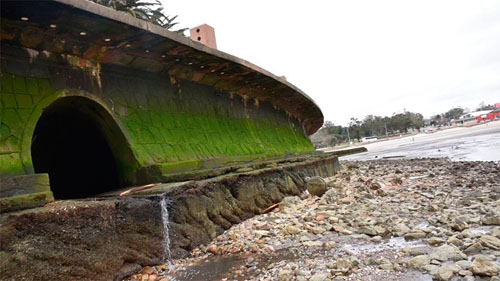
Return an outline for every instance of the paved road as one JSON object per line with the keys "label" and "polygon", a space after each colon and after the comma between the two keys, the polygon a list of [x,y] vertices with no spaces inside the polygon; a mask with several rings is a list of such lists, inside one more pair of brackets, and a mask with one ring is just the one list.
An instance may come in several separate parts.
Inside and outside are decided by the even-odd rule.
{"label": "paved road", "polygon": [[402,157],[407,158],[440,157],[448,157],[453,160],[458,161],[500,161],[500,121],[496,121],[468,128],[460,127],[441,131],[431,134],[420,134],[408,137],[374,143],[370,143],[364,146],[368,149],[368,152],[342,157],[341,160],[364,160]]}

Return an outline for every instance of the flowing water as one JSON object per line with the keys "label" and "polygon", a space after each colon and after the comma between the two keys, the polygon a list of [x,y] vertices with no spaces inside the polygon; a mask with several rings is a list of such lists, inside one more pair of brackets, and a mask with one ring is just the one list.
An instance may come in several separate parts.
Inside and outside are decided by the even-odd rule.
{"label": "flowing water", "polygon": [[171,259],[170,245],[169,228],[169,215],[168,210],[169,200],[163,195],[162,199],[160,202],[161,208],[161,212],[163,227],[163,234],[164,238],[163,240],[164,258],[164,262],[169,262]]}

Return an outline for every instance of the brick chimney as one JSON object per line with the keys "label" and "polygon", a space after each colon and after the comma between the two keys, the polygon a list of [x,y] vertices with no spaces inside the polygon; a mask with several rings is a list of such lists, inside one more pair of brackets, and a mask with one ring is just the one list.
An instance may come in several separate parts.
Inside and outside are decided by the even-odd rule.
{"label": "brick chimney", "polygon": [[190,29],[190,37],[193,41],[201,43],[207,46],[212,48],[217,49],[216,42],[215,33],[214,28],[206,24],[204,24]]}

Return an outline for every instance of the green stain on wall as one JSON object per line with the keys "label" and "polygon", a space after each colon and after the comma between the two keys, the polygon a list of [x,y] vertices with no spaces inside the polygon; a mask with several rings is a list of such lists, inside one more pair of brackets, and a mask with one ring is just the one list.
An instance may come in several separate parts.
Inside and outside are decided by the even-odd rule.
{"label": "green stain on wall", "polygon": [[[148,87],[140,86],[141,81],[112,81],[103,79],[103,93],[99,98],[118,121],[140,166],[144,167],[156,165],[165,173],[188,171],[198,168],[214,159],[227,159],[219,163],[226,163],[233,159],[250,159],[272,157],[289,154],[302,154],[315,150],[296,121],[279,111],[265,112],[254,105],[245,108],[231,105],[239,102],[226,94],[190,83],[172,85],[167,81],[147,83]],[[34,128],[38,118],[42,111],[37,109],[44,98],[55,99],[64,89],[54,87],[50,79],[15,75],[3,71],[0,75],[0,174],[23,174],[26,170],[24,166],[31,165],[31,158],[23,165],[20,153],[23,149],[29,151],[30,147],[21,147],[23,143],[32,143],[24,141],[22,136],[31,136],[32,132],[24,132],[25,128]],[[137,168],[123,163],[117,163],[120,170],[133,170]],[[107,80],[110,85],[106,88]]]}

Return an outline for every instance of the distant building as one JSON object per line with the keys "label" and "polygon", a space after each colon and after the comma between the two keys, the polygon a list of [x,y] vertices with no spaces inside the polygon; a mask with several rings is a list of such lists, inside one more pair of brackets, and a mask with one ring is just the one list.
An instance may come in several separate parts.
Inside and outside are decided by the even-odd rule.
{"label": "distant building", "polygon": [[478,120],[478,122],[485,121],[492,121],[496,119],[496,120],[500,119],[500,109],[496,110],[494,110],[486,114],[481,115],[476,117],[476,120]]}
{"label": "distant building", "polygon": [[460,124],[470,123],[473,122],[492,121],[500,118],[496,116],[500,116],[500,110],[481,110],[483,111],[478,111],[465,114],[460,117],[456,122]]}

